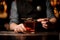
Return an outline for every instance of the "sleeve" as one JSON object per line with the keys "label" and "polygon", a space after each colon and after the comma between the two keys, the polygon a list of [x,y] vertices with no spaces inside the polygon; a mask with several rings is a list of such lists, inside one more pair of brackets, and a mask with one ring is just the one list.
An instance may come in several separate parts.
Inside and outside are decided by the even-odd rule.
{"label": "sleeve", "polygon": [[46,4],[47,8],[46,12],[47,14],[47,18],[53,18],[54,16],[53,11],[50,6],[50,2],[47,0]]}
{"label": "sleeve", "polygon": [[13,23],[18,23],[18,17],[16,5],[15,1],[13,2],[12,3],[11,8],[10,19],[10,23],[15,22]]}

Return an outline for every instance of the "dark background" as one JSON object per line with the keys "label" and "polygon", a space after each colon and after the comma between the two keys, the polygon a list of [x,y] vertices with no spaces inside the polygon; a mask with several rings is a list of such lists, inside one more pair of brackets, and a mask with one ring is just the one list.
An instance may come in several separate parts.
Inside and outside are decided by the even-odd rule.
{"label": "dark background", "polygon": [[[7,14],[7,17],[5,18],[1,18],[0,16],[0,30],[5,30],[9,28],[8,25],[9,27],[9,20],[10,22],[9,15],[10,15],[11,3],[14,1],[12,0],[4,0],[7,5],[7,12],[6,10]],[[0,4],[0,11],[2,11],[3,13],[4,7],[4,6]],[[0,0],[0,3],[4,1],[2,0]],[[1,14],[1,13],[0,12],[0,14]],[[6,28],[5,29],[5,27],[6,27]]]}

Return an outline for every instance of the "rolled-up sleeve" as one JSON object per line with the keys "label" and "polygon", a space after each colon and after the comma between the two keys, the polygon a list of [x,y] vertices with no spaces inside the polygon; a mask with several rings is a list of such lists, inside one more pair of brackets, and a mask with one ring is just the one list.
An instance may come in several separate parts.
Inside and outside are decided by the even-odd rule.
{"label": "rolled-up sleeve", "polygon": [[15,22],[13,23],[18,23],[18,17],[16,5],[15,1],[14,1],[11,6],[11,10],[10,17],[10,23]]}
{"label": "rolled-up sleeve", "polygon": [[47,14],[47,18],[51,18],[55,17],[53,13],[53,10],[51,9],[49,0],[47,0],[46,4],[47,8],[46,12]]}

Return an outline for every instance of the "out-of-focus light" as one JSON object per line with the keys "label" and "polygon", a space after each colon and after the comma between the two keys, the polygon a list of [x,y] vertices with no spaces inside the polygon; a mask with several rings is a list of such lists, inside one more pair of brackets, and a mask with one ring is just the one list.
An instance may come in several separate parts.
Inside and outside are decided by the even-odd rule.
{"label": "out-of-focus light", "polygon": [[37,6],[37,11],[41,11],[41,6]]}
{"label": "out-of-focus light", "polygon": [[7,5],[5,1],[1,1],[3,2],[0,2],[0,5],[3,5],[4,9],[3,8],[3,12],[0,12],[0,18],[7,18],[7,11],[6,13],[7,9]]}

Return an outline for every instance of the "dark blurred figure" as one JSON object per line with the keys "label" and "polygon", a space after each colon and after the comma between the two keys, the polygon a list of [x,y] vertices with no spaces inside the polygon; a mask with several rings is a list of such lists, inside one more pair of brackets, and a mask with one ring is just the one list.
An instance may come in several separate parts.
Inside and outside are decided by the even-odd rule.
{"label": "dark blurred figure", "polygon": [[13,0],[7,1],[9,0],[0,0],[0,27],[1,25],[0,29],[1,31],[5,31],[7,29],[5,27],[9,25],[8,22],[9,24],[9,17],[11,4]]}
{"label": "dark blurred figure", "polygon": [[6,22],[7,14],[7,5],[5,1],[6,0],[0,0],[0,31],[6,31],[6,28],[4,26]]}
{"label": "dark blurred figure", "polygon": [[57,20],[55,27],[56,25],[56,31],[59,32],[60,32],[60,0],[51,0],[51,5],[53,8],[54,14]]}
{"label": "dark blurred figure", "polygon": [[[10,6],[12,6],[8,3],[12,3],[10,1],[12,0],[0,0],[0,31],[7,31],[9,26],[8,22],[9,24],[9,18],[8,15],[9,17]],[[0,34],[0,40],[8,40],[8,37],[4,36],[1,36]],[[8,9],[9,7],[9,11]],[[8,4],[8,5],[7,6],[7,4]]]}
{"label": "dark blurred figure", "polygon": [[[6,29],[4,25],[5,25],[5,21],[7,16],[7,11],[6,13],[7,9],[7,6],[5,0],[0,0],[0,31],[6,31]],[[7,38],[2,36],[0,36],[0,39],[3,40],[7,40]]]}

